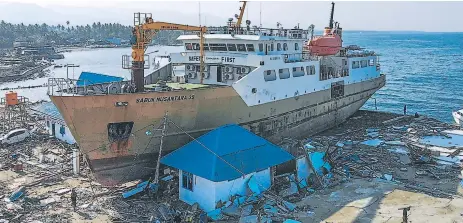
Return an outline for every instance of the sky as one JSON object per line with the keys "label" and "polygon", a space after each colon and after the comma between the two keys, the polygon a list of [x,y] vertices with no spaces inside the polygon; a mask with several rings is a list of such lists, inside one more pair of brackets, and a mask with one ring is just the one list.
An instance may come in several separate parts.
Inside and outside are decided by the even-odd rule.
{"label": "sky", "polygon": [[[109,22],[133,25],[133,12],[152,12],[154,20],[193,25],[200,25],[199,13],[201,16],[201,25],[225,25],[227,20],[237,14],[241,3],[237,1],[167,1],[95,0],[91,1],[85,0],[0,0],[0,20],[15,23],[36,24],[34,23],[64,24],[68,19],[72,25],[92,24],[94,22]],[[463,27],[460,23],[463,19],[463,1],[444,2],[440,1],[412,1],[408,2],[394,1],[337,1],[335,7],[335,21],[339,22],[344,30],[403,31],[452,32],[463,32]],[[264,27],[276,27],[277,22],[281,23],[283,27],[290,28],[298,25],[302,28],[306,28],[311,24],[315,24],[315,29],[319,30],[328,25],[331,5],[329,1],[249,1],[243,18],[251,20],[251,25],[260,25],[261,22]]]}

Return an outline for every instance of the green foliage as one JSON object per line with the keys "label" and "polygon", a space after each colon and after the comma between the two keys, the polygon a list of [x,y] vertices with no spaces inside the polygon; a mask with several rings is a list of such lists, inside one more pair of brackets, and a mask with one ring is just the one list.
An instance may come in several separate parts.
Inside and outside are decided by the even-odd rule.
{"label": "green foliage", "polygon": [[[80,25],[71,26],[71,21],[65,21],[63,25],[51,26],[46,24],[24,25],[23,23],[19,24],[14,24],[8,23],[2,20],[0,23],[0,48],[11,48],[14,41],[19,40],[30,41],[39,44],[52,44],[52,43],[65,45],[74,44],[84,44],[88,42],[88,40],[103,41],[109,38],[120,38],[124,40],[129,40],[132,34],[132,27],[123,25],[116,23],[105,23],[103,24],[99,22],[85,25],[86,26]],[[177,31],[161,31],[154,38],[153,42],[159,44],[171,44],[176,43],[176,38],[182,33]]]}

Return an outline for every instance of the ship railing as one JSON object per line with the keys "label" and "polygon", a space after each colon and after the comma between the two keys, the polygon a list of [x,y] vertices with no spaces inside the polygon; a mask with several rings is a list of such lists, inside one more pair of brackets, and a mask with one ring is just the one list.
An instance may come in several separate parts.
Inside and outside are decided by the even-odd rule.
{"label": "ship railing", "polygon": [[77,80],[73,79],[61,78],[49,78],[48,81],[48,87],[47,94],[53,96],[62,96],[63,94],[72,95],[76,95],[79,93],[77,89]]}
{"label": "ship railing", "polygon": [[307,61],[316,61],[320,59],[318,56],[312,55],[310,53],[306,52],[302,53],[286,54],[283,54],[285,63],[291,63]]}
{"label": "ship railing", "polygon": [[[207,34],[223,34],[244,35],[248,35],[269,36],[286,37],[290,39],[307,39],[309,31],[302,29],[295,29],[273,28],[249,27],[243,26],[245,27],[223,26],[216,27],[207,27]],[[198,31],[184,31],[184,34],[198,34]]]}

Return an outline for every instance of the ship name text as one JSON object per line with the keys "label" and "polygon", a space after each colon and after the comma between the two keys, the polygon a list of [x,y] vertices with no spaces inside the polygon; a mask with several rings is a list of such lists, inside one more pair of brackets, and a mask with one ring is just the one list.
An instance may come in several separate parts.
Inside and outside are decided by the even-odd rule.
{"label": "ship name text", "polygon": [[[213,62],[217,62],[221,61],[223,63],[235,63],[235,57],[212,57],[206,56],[205,59],[205,61],[213,63]],[[188,58],[189,62],[200,62],[200,56],[189,56]]]}
{"label": "ship name text", "polygon": [[176,96],[167,96],[151,98],[140,98],[136,99],[136,103],[146,103],[165,102],[182,101],[187,100],[193,100],[195,96],[196,95],[191,95],[187,96],[183,95],[179,96],[178,95]]}

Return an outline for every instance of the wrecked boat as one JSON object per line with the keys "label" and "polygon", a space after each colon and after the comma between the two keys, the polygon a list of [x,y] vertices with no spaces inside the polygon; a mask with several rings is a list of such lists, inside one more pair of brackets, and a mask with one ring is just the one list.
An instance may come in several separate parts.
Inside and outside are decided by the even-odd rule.
{"label": "wrecked boat", "polygon": [[[163,121],[164,115],[168,112],[169,126],[163,140],[163,151],[170,152],[184,145],[196,137],[225,124],[235,123],[277,144],[284,137],[300,137],[320,132],[343,122],[360,108],[378,90],[385,85],[386,77],[381,73],[378,57],[375,53],[342,46],[338,50],[320,53],[322,48],[331,43],[338,44],[338,41],[325,41],[322,36],[311,42],[307,40],[313,37],[313,29],[289,28],[270,28],[252,27],[249,19],[241,27],[244,4],[236,22],[230,19],[224,27],[198,27],[153,21],[151,14],[135,13],[131,56],[123,56],[123,67],[132,70],[132,80],[99,84],[76,85],[71,79],[49,78],[49,96],[60,112],[86,158],[98,182],[108,186],[143,177],[153,172],[156,165],[161,137],[157,130]],[[155,34],[155,30],[187,30],[177,39],[183,42],[185,52],[169,54],[169,64],[160,68],[171,71],[167,76],[162,76],[155,80],[149,75],[145,77],[143,70],[149,66],[145,48]],[[334,3],[329,24],[325,31],[326,38],[342,38],[342,30],[337,23],[333,23]],[[160,80],[164,81],[161,87],[147,88]],[[313,47],[318,41],[321,47]]]}

